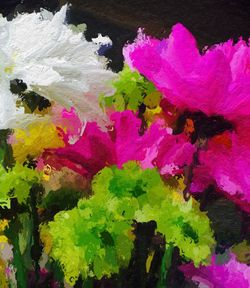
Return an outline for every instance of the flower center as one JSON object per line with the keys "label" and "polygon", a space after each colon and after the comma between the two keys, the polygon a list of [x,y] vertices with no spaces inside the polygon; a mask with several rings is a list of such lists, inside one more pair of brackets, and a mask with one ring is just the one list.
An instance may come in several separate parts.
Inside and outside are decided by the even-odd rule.
{"label": "flower center", "polygon": [[192,144],[195,143],[197,139],[206,139],[211,138],[214,136],[219,135],[223,133],[228,130],[230,131],[233,130],[233,125],[227,120],[222,116],[218,115],[211,116],[209,117],[202,112],[192,112],[186,111],[180,115],[176,122],[176,126],[173,132],[175,134],[179,134],[183,132],[190,136],[191,142]]}

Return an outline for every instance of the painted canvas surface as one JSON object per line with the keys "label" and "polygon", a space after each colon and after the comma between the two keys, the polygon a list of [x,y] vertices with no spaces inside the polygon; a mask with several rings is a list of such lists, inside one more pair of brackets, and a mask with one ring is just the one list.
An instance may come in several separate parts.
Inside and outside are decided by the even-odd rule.
{"label": "painted canvas surface", "polygon": [[249,45],[250,7],[248,1],[195,1],[189,4],[175,1],[76,1],[4,1],[0,3],[0,128],[0,288],[70,288],[110,288],[193,288],[250,288],[250,49]]}

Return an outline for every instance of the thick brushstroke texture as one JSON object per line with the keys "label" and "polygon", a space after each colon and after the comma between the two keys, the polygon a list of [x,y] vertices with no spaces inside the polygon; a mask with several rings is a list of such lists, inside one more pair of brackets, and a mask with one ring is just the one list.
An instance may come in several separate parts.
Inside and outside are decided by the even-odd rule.
{"label": "thick brushstroke texture", "polygon": [[40,122],[34,123],[28,125],[26,129],[15,129],[13,135],[9,138],[9,142],[12,146],[14,159],[20,163],[23,163],[28,156],[32,159],[36,158],[41,155],[44,150],[49,148],[53,148],[64,147],[64,142],[62,138],[62,133],[59,128],[52,123],[46,122]]}
{"label": "thick brushstroke texture", "polygon": [[[120,111],[129,110],[137,111],[139,106],[143,103],[145,103],[145,98],[155,92],[156,92],[154,85],[143,77],[136,71],[131,71],[129,67],[125,65],[122,71],[118,74],[119,78],[114,81],[113,85],[116,89],[114,95],[107,97],[101,97],[101,104],[106,107],[114,107],[116,111]],[[157,95],[154,95],[152,102],[157,102]]]}
{"label": "thick brushstroke texture", "polygon": [[17,287],[20,288],[26,288],[27,282],[27,270],[21,254],[19,243],[19,233],[17,233],[21,231],[20,220],[19,218],[18,220],[18,216],[15,212],[15,214],[6,232],[8,239],[10,239],[11,243],[13,246],[13,258],[12,262],[16,270],[15,275],[17,283]]}
{"label": "thick brushstroke texture", "polygon": [[11,208],[11,199],[16,198],[20,204],[25,203],[29,195],[29,191],[33,184],[39,182],[41,177],[39,173],[19,164],[17,164],[7,172],[1,165],[0,168],[0,177],[1,187],[0,206],[4,208],[4,207]]}
{"label": "thick brushstroke texture", "polygon": [[141,28],[135,42],[124,47],[125,64],[122,72],[115,74],[106,67],[114,67],[101,55],[108,55],[112,40],[98,33],[91,41],[91,31],[85,32],[86,25],[68,25],[68,6],[64,5],[56,14],[44,11],[12,15],[7,19],[0,16],[0,95],[0,258],[0,287],[46,287],[50,288],[77,287],[207,287],[250,287],[249,257],[250,224],[250,161],[250,109],[250,53],[249,43],[240,39],[234,43],[230,40],[200,51],[192,34],[181,24],[174,25],[168,38],[159,40],[145,35]]}
{"label": "thick brushstroke texture", "polygon": [[2,65],[1,77],[0,128],[13,128],[21,125],[24,126],[32,120],[31,116],[27,115],[23,115],[25,109],[16,106],[17,95],[11,93],[10,88],[10,81],[17,79],[24,82],[28,91],[32,91],[52,101],[59,103],[67,109],[74,106],[83,121],[89,119],[96,120],[101,119],[102,124],[106,117],[98,106],[98,95],[102,92],[107,94],[112,93],[112,87],[107,83],[115,78],[115,74],[106,68],[106,59],[97,55],[101,43],[87,42],[82,33],[73,31],[65,22],[68,6],[64,5],[54,16],[51,12],[44,10],[38,13],[24,14],[18,14],[11,22],[1,16],[1,32],[0,57]]}
{"label": "thick brushstroke texture", "polygon": [[[45,252],[60,263],[68,283],[74,284],[80,273],[84,279],[94,274],[99,280],[104,276],[110,277],[113,273],[117,273],[120,267],[126,268],[131,260],[130,267],[135,273],[128,281],[129,285],[135,285],[135,277],[141,277],[140,285],[145,286],[146,262],[149,253],[148,249],[152,242],[147,236],[158,238],[154,231],[157,224],[157,231],[165,235],[167,243],[171,243],[180,249],[180,256],[193,260],[196,266],[200,263],[209,263],[209,256],[214,243],[208,220],[205,214],[199,211],[198,203],[191,201],[187,202],[175,191],[171,187],[166,186],[155,169],[142,170],[135,162],[128,162],[120,169],[114,166],[110,168],[106,167],[95,176],[92,185],[93,195],[89,198],[80,200],[75,208],[57,213],[52,221],[45,225],[41,225],[41,238],[45,246]],[[130,261],[134,237],[136,237],[134,256]],[[151,232],[147,231],[148,222],[157,223],[150,227]],[[135,220],[138,224],[133,225]]]}
{"label": "thick brushstroke texture", "polygon": [[[218,187],[243,208],[249,212],[250,193],[249,188],[250,169],[249,164],[250,142],[249,134],[250,96],[249,92],[250,82],[249,70],[250,50],[246,42],[240,39],[235,45],[231,40],[224,43],[216,45],[200,53],[194,38],[188,30],[179,23],[172,28],[172,32],[168,38],[161,41],[147,36],[140,31],[136,43],[125,46],[124,51],[125,60],[132,69],[136,69],[148,79],[153,82],[156,87],[164,96],[181,111],[191,111],[186,116],[194,122],[194,132],[191,136],[191,142],[196,143],[202,139],[208,139],[208,145],[202,145],[198,157],[199,164],[193,175],[192,190],[200,192],[215,180]],[[198,119],[191,116],[202,112],[214,121],[209,123],[208,118]],[[191,157],[192,150],[189,150],[189,157]],[[172,159],[173,163],[179,160]],[[211,130],[213,125],[216,130]],[[230,133],[224,132],[229,129]]]}
{"label": "thick brushstroke texture", "polygon": [[156,123],[151,126],[142,137],[139,135],[139,131],[141,124],[141,120],[137,118],[132,111],[125,111],[112,113],[109,119],[114,123],[112,126],[107,132],[101,131],[99,127],[94,123],[88,123],[82,136],[75,144],[54,150],[48,150],[44,152],[42,157],[44,162],[49,164],[54,168],[59,169],[64,166],[65,166],[81,174],[90,176],[95,174],[100,170],[106,166],[116,164],[120,167],[129,160],[136,160],[141,162],[143,167],[153,167],[152,162],[157,153],[157,147],[161,140],[163,135],[168,131]]}
{"label": "thick brushstroke texture", "polygon": [[156,166],[160,169],[160,173],[163,175],[173,175],[182,174],[184,167],[191,164],[193,157],[193,153],[195,152],[195,148],[192,144],[188,142],[188,137],[185,135],[176,135],[167,134],[163,139],[158,148],[157,156],[154,161]]}
{"label": "thick brushstroke texture", "polygon": [[38,200],[38,196],[42,189],[42,187],[38,185],[33,185],[30,190],[30,203],[31,209],[32,227],[33,244],[31,247],[31,257],[33,261],[33,265],[35,274],[35,281],[34,285],[36,286],[39,280],[40,276],[40,269],[39,260],[42,254],[42,247],[40,243],[39,226],[39,219],[36,205],[37,205]]}
{"label": "thick brushstroke texture", "polygon": [[202,55],[199,52],[195,39],[187,29],[180,24],[178,24],[172,27],[172,32],[168,38],[161,41],[147,36],[140,32],[138,38],[134,44],[129,45],[124,48],[124,53],[125,59],[131,68],[135,68],[147,78],[154,83],[157,89],[159,89],[170,102],[181,109],[188,109],[192,111],[198,110],[203,112],[209,116],[214,115],[221,115],[231,120],[236,117],[249,115],[249,100],[248,91],[250,83],[248,62],[249,60],[249,49],[246,42],[242,40],[235,44],[230,40],[222,44],[216,45],[210,49],[206,50]]}
{"label": "thick brushstroke texture", "polygon": [[180,269],[184,272],[187,277],[192,279],[192,280],[200,285],[206,285],[206,287],[230,287],[235,288],[237,287],[248,288],[250,284],[250,268],[245,264],[240,263],[235,259],[235,255],[231,254],[230,259],[227,263],[221,265],[217,263],[215,258],[213,258],[213,262],[211,266],[206,267],[202,266],[198,269],[195,269],[192,264],[183,265]]}

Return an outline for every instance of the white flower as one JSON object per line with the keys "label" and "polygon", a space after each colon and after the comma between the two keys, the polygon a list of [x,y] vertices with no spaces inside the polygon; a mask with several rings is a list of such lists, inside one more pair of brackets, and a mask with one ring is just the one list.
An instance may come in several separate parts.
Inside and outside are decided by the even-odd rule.
{"label": "white flower", "polygon": [[[10,80],[17,79],[21,80],[28,85],[28,91],[33,91],[46,98],[67,108],[74,106],[82,120],[96,120],[101,116],[102,112],[98,104],[98,95],[102,92],[107,95],[113,93],[110,83],[116,76],[112,71],[106,69],[106,58],[98,56],[97,52],[100,47],[101,43],[88,42],[78,30],[73,31],[69,26],[65,24],[66,13],[68,8],[66,4],[59,12],[54,15],[46,10],[36,13],[18,15],[14,20],[8,21],[1,16],[0,20],[0,129],[9,128],[13,128],[20,120],[20,114],[24,113],[22,108],[16,108],[16,102],[17,96],[12,94],[9,87]],[[103,38],[106,42],[108,38]]]}

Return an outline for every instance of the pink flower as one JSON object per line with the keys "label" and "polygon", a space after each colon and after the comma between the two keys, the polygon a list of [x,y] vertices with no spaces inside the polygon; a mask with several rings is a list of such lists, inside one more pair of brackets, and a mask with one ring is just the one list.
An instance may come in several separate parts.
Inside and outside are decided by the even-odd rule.
{"label": "pink flower", "polygon": [[195,39],[189,31],[179,23],[172,28],[172,32],[168,39],[160,40],[154,39],[147,36],[140,32],[135,43],[124,47],[124,54],[125,60],[133,70],[135,68],[155,85],[172,104],[176,105],[179,109],[193,111],[201,111],[209,116],[214,115],[221,115],[231,120],[243,116],[250,116],[250,111],[249,107],[250,103],[249,87],[250,89],[250,49],[242,39],[235,46],[231,40],[222,44],[216,45],[202,54],[199,53]]}
{"label": "pink flower", "polygon": [[154,161],[155,166],[159,168],[161,175],[171,175],[182,174],[184,167],[191,164],[193,158],[193,154],[195,151],[195,146],[191,144],[188,140],[187,136],[183,134],[175,135],[168,134],[164,136],[164,137],[159,146],[157,155]]}
{"label": "pink flower", "polygon": [[[218,188],[227,192],[227,196],[240,205],[245,210],[250,211],[250,152],[249,145],[244,144],[241,137],[240,137],[235,133],[224,133],[209,140],[207,150],[200,150],[199,157],[200,165],[196,167],[194,175],[199,177],[194,177],[195,181],[204,182],[203,183],[203,189],[204,187],[204,183],[207,187],[212,182],[212,178],[216,181]],[[197,182],[191,188],[193,192],[202,191],[200,187],[195,186]],[[206,175],[207,179],[202,179],[202,174]]]}
{"label": "pink flower", "polygon": [[[182,123],[177,134],[183,132],[186,119],[194,122],[194,130],[190,135],[191,142],[195,144],[197,140],[202,139],[209,142],[199,150],[198,164],[193,173],[193,182],[191,186],[191,191],[200,192],[210,184],[216,182],[219,189],[224,191],[245,209],[249,210],[250,196],[250,111],[250,48],[245,41],[240,40],[234,45],[231,40],[214,46],[200,54],[195,40],[191,33],[179,23],[173,27],[169,39],[159,40],[146,36],[140,31],[137,39],[134,44],[128,45],[124,48],[124,56],[126,61],[132,69],[136,69],[154,84],[169,102],[177,107],[181,113],[177,123]],[[175,152],[170,155],[166,152],[161,158],[168,158],[167,162],[176,162],[174,158]],[[193,152],[193,147],[189,148],[189,153]],[[189,158],[186,163],[191,163]]]}
{"label": "pink flower", "polygon": [[220,265],[215,263],[215,259],[213,256],[212,265],[206,267],[202,266],[196,269],[192,264],[181,265],[180,269],[185,275],[188,278],[199,284],[199,287],[216,288],[222,288],[226,287],[235,288],[250,288],[250,267],[245,264],[237,262],[236,257],[232,254],[230,260],[226,264]]}
{"label": "pink flower", "polygon": [[58,169],[65,166],[83,175],[92,176],[107,165],[118,165],[120,168],[126,161],[133,160],[141,162],[141,166],[145,168],[153,167],[152,161],[156,158],[158,149],[157,148],[167,131],[167,129],[161,127],[160,124],[155,123],[142,135],[139,134],[141,122],[132,111],[124,111],[111,114],[110,119],[114,124],[110,127],[108,131],[103,131],[98,127],[96,123],[87,123],[86,127],[83,134],[77,142],[73,144],[69,143],[63,148],[47,150],[43,155],[43,162],[52,166],[53,168]]}

